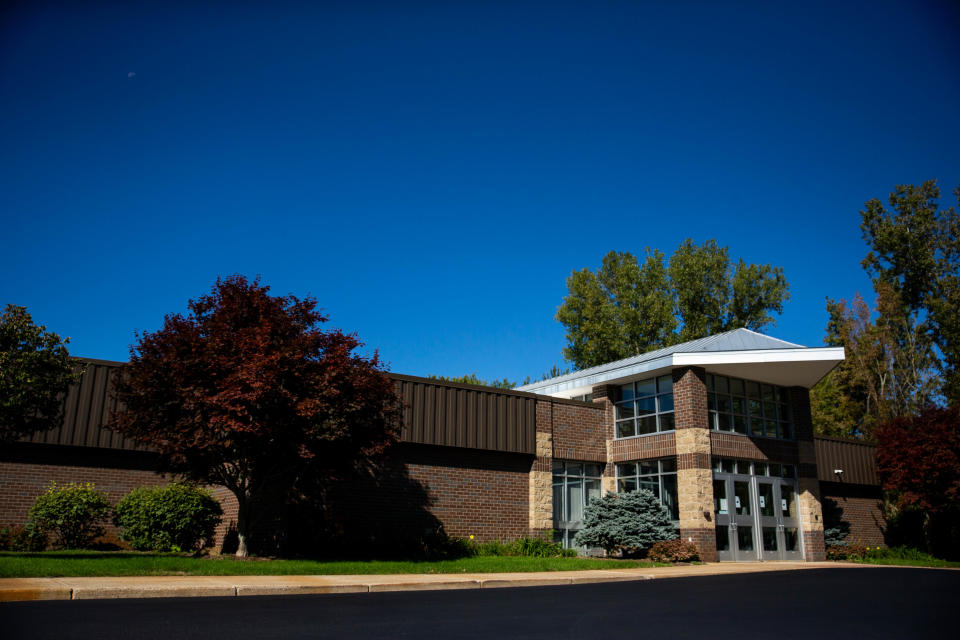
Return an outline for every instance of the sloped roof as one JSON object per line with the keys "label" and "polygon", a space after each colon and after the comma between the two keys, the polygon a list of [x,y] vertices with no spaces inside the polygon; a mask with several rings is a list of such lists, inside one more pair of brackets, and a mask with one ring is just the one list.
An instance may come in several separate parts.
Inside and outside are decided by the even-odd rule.
{"label": "sloped roof", "polygon": [[[723,360],[722,354],[731,354],[731,362],[743,365],[750,362],[750,352],[765,353],[774,352],[773,357],[758,357],[757,362],[771,363],[778,360],[776,351],[783,355],[792,354],[784,359],[793,362],[805,360],[795,356],[805,353],[817,361],[833,361],[817,380],[838,362],[843,360],[843,348],[810,348],[761,334],[745,328],[741,328],[663,348],[545,380],[518,387],[519,390],[552,395],[560,391],[586,388],[594,384],[622,379],[647,371],[679,365],[682,359],[684,364],[721,364]],[[719,354],[720,358],[701,358],[677,358],[677,354]]]}

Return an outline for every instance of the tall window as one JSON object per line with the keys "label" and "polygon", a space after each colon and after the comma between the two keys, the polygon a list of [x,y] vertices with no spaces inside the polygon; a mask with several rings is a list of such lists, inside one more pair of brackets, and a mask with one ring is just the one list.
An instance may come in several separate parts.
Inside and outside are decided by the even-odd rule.
{"label": "tall window", "polygon": [[553,523],[556,539],[568,548],[575,546],[573,540],[577,531],[582,528],[583,510],[590,500],[601,496],[601,465],[593,463],[553,460]]}
{"label": "tall window", "polygon": [[672,390],[672,375],[666,375],[621,386],[620,399],[616,404],[616,436],[622,438],[674,430],[674,406]]}
{"label": "tall window", "polygon": [[737,378],[708,374],[707,379],[709,424],[711,429],[748,435],[785,439],[792,439],[794,435],[791,415],[786,388],[773,385],[744,380]]}
{"label": "tall window", "polygon": [[677,469],[676,459],[671,457],[657,460],[651,460],[616,464],[618,493],[626,493],[640,489],[649,490],[659,498],[662,504],[668,508],[674,521],[678,519]]}

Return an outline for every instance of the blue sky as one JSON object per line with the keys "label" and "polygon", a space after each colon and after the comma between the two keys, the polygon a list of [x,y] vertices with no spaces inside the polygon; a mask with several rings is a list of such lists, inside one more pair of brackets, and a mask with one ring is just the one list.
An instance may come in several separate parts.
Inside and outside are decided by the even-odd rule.
{"label": "blue sky", "polygon": [[868,291],[858,213],[867,199],[886,196],[895,185],[937,178],[948,199],[960,176],[960,11],[955,2],[771,3],[659,2],[417,2],[269,3],[28,3],[0,8],[0,302],[26,305],[37,321],[71,339],[72,354],[125,360],[135,330],[156,330],[165,313],[184,311],[187,300],[207,292],[219,274],[260,275],[276,294],[314,295],[337,327],[356,332],[400,373],[522,378],[561,362],[564,330],[553,318],[571,270],[598,266],[606,251],[673,250],[686,237],[728,245],[733,258],[783,266],[792,296],[771,335],[813,346],[822,343],[825,300]]}

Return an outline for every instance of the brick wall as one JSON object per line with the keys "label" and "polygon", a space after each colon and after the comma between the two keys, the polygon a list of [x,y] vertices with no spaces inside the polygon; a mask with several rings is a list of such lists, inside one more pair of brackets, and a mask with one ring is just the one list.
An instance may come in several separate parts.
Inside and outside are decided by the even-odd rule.
{"label": "brick wall", "polygon": [[767,438],[753,438],[745,435],[725,433],[711,431],[710,435],[712,455],[719,457],[769,461],[791,464],[798,464],[798,446],[796,442],[778,440]]}
{"label": "brick wall", "polygon": [[821,482],[821,501],[832,500],[840,510],[840,519],[849,524],[850,529],[846,539],[847,543],[871,546],[885,544],[884,535],[886,528],[882,507],[882,493],[880,487],[827,482]]}
{"label": "brick wall", "polygon": [[610,458],[612,462],[619,462],[675,456],[677,453],[674,433],[662,433],[615,440],[610,441]]}
{"label": "brick wall", "polygon": [[538,426],[542,421],[551,425],[554,458],[600,462],[606,462],[606,427],[604,423],[605,412],[602,408],[581,403],[574,404],[538,400],[537,404]]}

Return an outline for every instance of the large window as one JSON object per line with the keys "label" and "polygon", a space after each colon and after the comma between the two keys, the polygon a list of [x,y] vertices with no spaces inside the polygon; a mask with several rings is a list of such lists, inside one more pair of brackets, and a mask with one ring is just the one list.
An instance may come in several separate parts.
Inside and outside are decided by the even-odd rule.
{"label": "large window", "polygon": [[677,470],[676,459],[671,457],[661,459],[616,464],[618,493],[626,493],[640,489],[649,490],[659,498],[662,504],[668,508],[674,521],[678,519]]}
{"label": "large window", "polygon": [[672,375],[666,375],[636,382],[622,386],[620,390],[620,398],[616,405],[616,437],[623,438],[674,430],[674,406],[672,390]]}
{"label": "large window", "polygon": [[795,465],[715,457],[712,460],[712,468],[715,473],[778,477],[792,479],[796,479],[796,469]]}
{"label": "large window", "polygon": [[784,387],[744,380],[737,378],[708,374],[707,379],[709,424],[710,429],[747,435],[786,439],[792,439],[794,434],[787,392]]}
{"label": "large window", "polygon": [[601,473],[602,469],[601,464],[558,460],[554,459],[553,464],[553,523],[556,539],[568,548],[575,546],[572,538],[582,526],[583,510],[590,500],[601,496]]}

